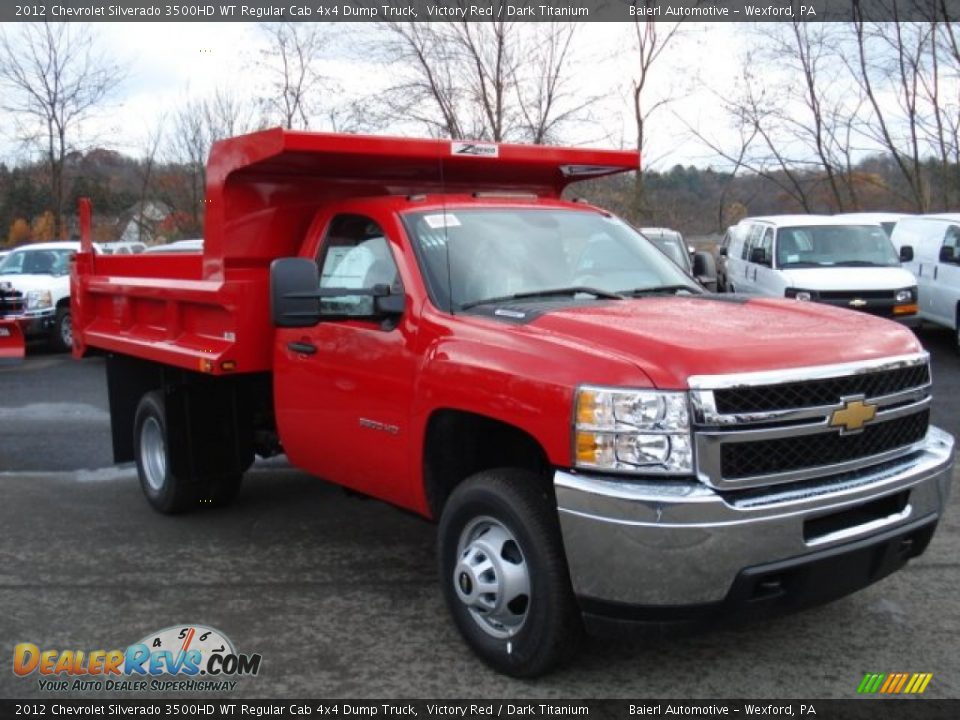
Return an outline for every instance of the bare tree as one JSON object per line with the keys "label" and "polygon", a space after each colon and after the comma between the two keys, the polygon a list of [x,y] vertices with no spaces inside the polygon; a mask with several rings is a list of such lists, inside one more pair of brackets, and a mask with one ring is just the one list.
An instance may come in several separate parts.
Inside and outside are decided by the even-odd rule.
{"label": "bare tree", "polygon": [[549,142],[557,139],[566,125],[580,119],[589,101],[567,90],[576,25],[561,23],[527,24],[496,21],[487,23],[392,23],[387,26],[388,38],[382,50],[384,60],[398,79],[381,97],[383,124],[398,121],[413,121],[435,136],[503,141]]}
{"label": "bare tree", "polygon": [[171,204],[189,213],[192,223],[192,229],[199,230],[202,224],[206,182],[206,163],[213,143],[218,140],[252,131],[259,127],[253,107],[250,103],[225,90],[218,89],[212,97],[185,101],[175,113],[168,140],[167,155],[182,165],[187,177],[186,208],[182,208],[183,202],[178,202],[171,198]]}
{"label": "bare tree", "polygon": [[333,41],[333,24],[282,22],[262,25],[269,45],[261,51],[257,65],[268,77],[268,94],[261,99],[268,118],[277,118],[286,129],[309,129],[313,117],[321,108],[321,101],[329,102],[332,95],[330,81],[319,72],[318,65]]}
{"label": "bare tree", "polygon": [[[143,148],[143,153],[139,165],[139,202],[137,222],[137,240],[144,242],[144,232],[148,221],[147,204],[152,187],[153,176],[156,164],[157,156],[162,142],[165,123],[165,115],[161,114],[145,138]],[[147,240],[153,241],[153,232]]]}
{"label": "bare tree", "polygon": [[[634,42],[634,70],[631,82],[631,97],[635,126],[636,149],[643,155],[648,140],[648,125],[653,114],[670,101],[670,97],[661,97],[655,100],[650,100],[649,91],[653,68],[676,36],[680,28],[680,23],[661,23],[650,20],[636,19],[633,24]],[[641,219],[650,216],[650,209],[647,202],[642,162],[641,167],[635,175],[634,200],[636,212]],[[636,5],[648,6],[654,4],[649,0],[637,0]]]}
{"label": "bare tree", "polygon": [[549,23],[537,28],[539,32],[533,39],[530,51],[523,54],[528,58],[514,73],[513,83],[515,87],[520,118],[518,122],[525,138],[537,145],[558,141],[561,130],[568,124],[586,119],[586,109],[597,99],[594,95],[580,90],[576,92],[569,88],[569,71],[574,39],[581,26],[576,23]]}
{"label": "bare tree", "polygon": [[3,89],[0,107],[15,118],[21,138],[39,144],[48,170],[56,238],[62,234],[65,195],[64,170],[66,156],[73,147],[79,128],[104,102],[124,78],[122,69],[99,54],[89,25],[74,23],[26,23],[18,26],[15,32],[0,31],[0,85]]}
{"label": "bare tree", "polygon": [[[929,198],[922,170],[920,127],[920,79],[923,72],[923,57],[931,41],[930,30],[921,23],[903,23],[899,21],[899,3],[893,0],[891,7],[895,22],[868,22],[860,5],[854,3],[852,28],[856,45],[856,61],[851,67],[873,111],[873,115],[867,128],[870,135],[894,160],[909,190],[910,201],[917,212],[926,212],[929,208]],[[884,90],[891,90],[896,98],[900,110],[899,117],[892,117],[890,107],[883,102]]]}

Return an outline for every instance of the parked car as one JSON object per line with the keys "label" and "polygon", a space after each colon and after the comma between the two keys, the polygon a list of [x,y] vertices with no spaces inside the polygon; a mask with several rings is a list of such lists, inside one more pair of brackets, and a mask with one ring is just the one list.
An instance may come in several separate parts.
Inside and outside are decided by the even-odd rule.
{"label": "parked car", "polygon": [[161,245],[150,246],[144,252],[148,254],[169,253],[193,253],[202,252],[203,248],[203,239],[184,239]]}
{"label": "parked car", "polygon": [[[723,298],[704,290],[629,225],[598,208],[562,199],[568,183],[638,169],[638,152],[354,136],[274,130],[216,142],[209,155],[207,192],[218,211],[208,214],[203,258],[97,257],[82,251],[75,260],[76,354],[105,351],[114,460],[135,462],[145,500],[159,512],[172,513],[229,504],[254,458],[280,452],[304,471],[437,521],[437,574],[452,622],[470,647],[493,668],[517,676],[537,676],[574,653],[583,629],[616,628],[633,621],[714,621],[721,616],[758,617],[833,599],[882,579],[925,550],[946,507],[954,463],[953,437],[930,424],[930,359],[912,332],[891,322],[826,306],[781,299]],[[420,572],[432,560],[418,556],[406,564]],[[930,590],[929,577],[920,572],[913,581]]]}
{"label": "parked car", "polygon": [[718,291],[723,292],[730,292],[728,278],[728,258],[731,244],[738,235],[742,235],[748,227],[744,225],[733,225],[727,229],[721,242],[718,244],[714,258],[717,276],[717,281]]}
{"label": "parked car", "polygon": [[687,273],[694,277],[707,289],[715,292],[717,288],[717,282],[715,264],[712,256],[708,253],[697,253],[694,248],[687,246],[681,233],[673,229],[658,227],[639,227],[639,232],[656,246]]}
{"label": "parked car", "polygon": [[100,246],[102,254],[114,254],[118,255],[129,254],[139,254],[145,251],[147,247],[145,243],[136,241],[118,241],[114,242],[102,243]]}
{"label": "parked car", "polygon": [[[46,337],[53,348],[62,351],[68,351],[72,345],[72,324],[70,302],[70,261],[80,248],[79,241],[57,241],[20,246],[11,251],[0,263],[0,282],[7,282],[13,288],[21,292],[25,300],[25,308],[19,324],[26,339]],[[99,253],[99,246],[95,246],[95,252]]]}
{"label": "parked car", "polygon": [[869,223],[878,223],[884,230],[889,238],[892,235],[894,228],[899,220],[910,215],[905,213],[881,212],[857,212],[855,213],[847,213],[837,214],[832,217],[856,220]]}
{"label": "parked car", "polygon": [[833,216],[807,215],[784,215],[743,219],[732,238],[728,249],[726,271],[728,291],[746,294],[794,298],[801,301],[813,301],[863,311],[910,325],[917,324],[917,280],[911,272],[901,266],[901,261],[910,259],[906,255],[901,258],[880,224]]}
{"label": "parked car", "polygon": [[913,259],[904,264],[917,277],[919,293],[919,318],[954,330],[958,347],[960,350],[960,213],[931,215],[911,216],[898,222],[891,239],[902,255],[910,256],[912,250]]}

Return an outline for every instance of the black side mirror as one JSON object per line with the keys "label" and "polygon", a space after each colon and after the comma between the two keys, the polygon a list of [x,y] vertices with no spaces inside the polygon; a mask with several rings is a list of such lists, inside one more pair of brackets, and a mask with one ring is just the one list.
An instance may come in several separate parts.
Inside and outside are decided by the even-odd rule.
{"label": "black side mirror", "polygon": [[750,262],[763,265],[771,265],[764,249],[765,248],[756,247],[751,249],[749,257]]}
{"label": "black side mirror", "polygon": [[909,262],[913,260],[914,256],[914,252],[912,246],[905,245],[900,248],[899,254],[900,262]]}
{"label": "black side mirror", "polygon": [[694,253],[692,269],[695,277],[702,283],[706,281],[715,280],[717,276],[715,262],[713,257],[709,252],[700,251]]}
{"label": "black side mirror", "polygon": [[[374,288],[374,306],[377,315],[387,318],[402,315],[405,309],[405,295],[401,293],[393,294],[390,287],[386,285],[376,285]],[[383,294],[375,294],[381,287],[387,291]]]}
{"label": "black side mirror", "polygon": [[280,258],[273,261],[270,268],[270,283],[271,317],[275,327],[308,327],[316,325],[320,318],[319,305],[316,293],[319,286],[319,270],[315,261],[304,258]]}
{"label": "black side mirror", "polygon": [[728,247],[720,247],[719,250],[719,255],[723,257],[727,257],[728,255]]}
{"label": "black side mirror", "polygon": [[940,248],[939,255],[939,261],[945,263],[955,263],[957,260],[955,248],[950,246],[944,246]]}

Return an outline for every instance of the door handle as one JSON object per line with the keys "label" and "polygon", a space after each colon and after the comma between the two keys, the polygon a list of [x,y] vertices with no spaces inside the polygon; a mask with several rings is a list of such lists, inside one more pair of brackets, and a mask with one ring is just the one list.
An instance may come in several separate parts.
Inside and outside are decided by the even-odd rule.
{"label": "door handle", "polygon": [[936,280],[938,276],[938,272],[939,266],[935,266],[934,268],[934,272],[933,279]]}
{"label": "door handle", "polygon": [[313,343],[305,342],[292,341],[287,344],[288,348],[289,349],[299,354],[312,355],[317,352],[317,348]]}

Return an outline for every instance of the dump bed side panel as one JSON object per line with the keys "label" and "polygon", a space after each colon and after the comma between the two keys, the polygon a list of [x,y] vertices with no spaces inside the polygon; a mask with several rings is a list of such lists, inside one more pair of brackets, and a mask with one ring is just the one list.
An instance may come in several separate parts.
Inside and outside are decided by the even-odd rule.
{"label": "dump bed side panel", "polygon": [[197,371],[214,374],[264,371],[271,367],[271,327],[268,315],[268,275],[266,267],[233,270],[228,281],[202,279],[203,257],[198,255],[93,256],[80,253],[77,258],[72,296],[76,354],[82,356],[92,347]]}

